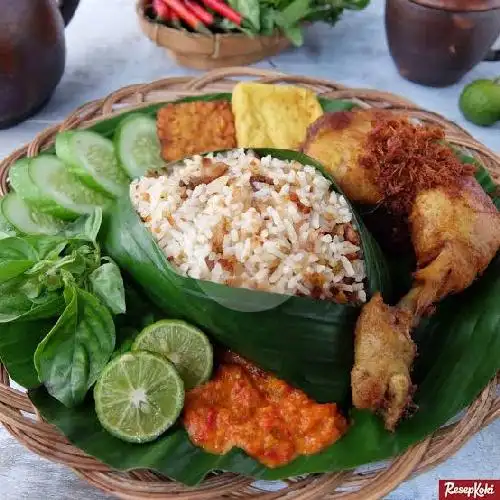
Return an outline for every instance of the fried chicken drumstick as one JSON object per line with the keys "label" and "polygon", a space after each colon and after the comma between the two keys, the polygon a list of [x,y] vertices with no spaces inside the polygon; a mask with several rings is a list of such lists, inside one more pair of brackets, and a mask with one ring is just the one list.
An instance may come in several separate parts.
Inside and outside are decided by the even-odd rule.
{"label": "fried chicken drumstick", "polygon": [[460,163],[450,148],[443,144],[444,132],[439,128],[412,124],[404,118],[396,117],[388,111],[367,111],[327,113],[310,127],[303,151],[323,164],[352,201],[368,205],[383,204],[392,212],[408,217],[411,238],[417,261],[417,268],[410,291],[394,306],[386,305],[378,293],[363,308],[355,329],[355,360],[352,372],[352,396],[354,406],[382,413],[387,430],[393,430],[411,402],[413,387],[410,374],[416,351],[411,332],[423,315],[432,312],[433,305],[449,295],[464,290],[485,270],[500,248],[500,215],[491,200],[473,177],[474,167]]}

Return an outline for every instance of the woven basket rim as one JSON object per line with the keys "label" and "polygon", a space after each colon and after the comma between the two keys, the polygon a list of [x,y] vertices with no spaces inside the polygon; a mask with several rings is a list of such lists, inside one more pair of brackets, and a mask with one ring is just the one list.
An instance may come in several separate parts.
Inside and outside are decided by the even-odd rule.
{"label": "woven basket rim", "polygon": [[[252,479],[229,473],[210,476],[196,489],[186,487],[148,471],[117,472],[71,445],[59,431],[41,420],[27,395],[12,388],[5,368],[0,364],[0,421],[11,435],[29,449],[41,456],[66,465],[88,482],[104,491],[125,499],[162,499],[193,500],[256,498],[267,500],[284,497],[305,500],[321,498],[351,500],[362,500],[383,497],[405,480],[435,466],[452,455],[474,434],[500,417],[500,397],[497,393],[497,384],[500,385],[500,374],[489,383],[458,421],[442,428],[377,470],[364,472],[354,470],[331,474],[312,475],[305,478],[287,481],[287,489],[276,492],[264,492],[252,485]],[[56,133],[61,130],[86,127],[126,111],[136,110],[155,102],[165,102],[176,98],[214,92],[229,91],[239,78],[250,77],[266,83],[296,84],[314,89],[317,93],[331,98],[348,99],[365,108],[372,107],[390,109],[397,113],[404,113],[420,120],[444,126],[449,142],[475,153],[488,169],[498,184],[500,180],[500,157],[474,139],[465,130],[435,113],[423,110],[406,99],[390,93],[367,89],[350,89],[331,81],[250,68],[227,68],[209,72],[197,77],[177,77],[160,80],[147,84],[131,85],[118,90],[106,97],[83,105],[61,122],[41,132],[27,145],[15,151],[0,163],[0,195],[8,190],[7,176],[9,167],[22,156],[34,156],[53,144]]]}

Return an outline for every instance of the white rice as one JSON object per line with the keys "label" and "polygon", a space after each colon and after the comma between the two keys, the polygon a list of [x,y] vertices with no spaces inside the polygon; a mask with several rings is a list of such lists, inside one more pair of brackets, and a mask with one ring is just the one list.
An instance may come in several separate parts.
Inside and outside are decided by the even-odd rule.
{"label": "white rice", "polygon": [[242,150],[235,150],[231,152],[208,156],[223,171],[216,179],[201,179],[202,173],[213,168],[200,156],[186,160],[174,167],[169,175],[154,177],[144,177],[133,182],[130,191],[134,207],[160,244],[167,257],[180,273],[195,278],[235,286],[293,295],[305,295],[321,299],[358,302],[366,302],[364,261],[356,238],[345,236],[348,224],[353,235],[352,215],[344,197],[332,191],[331,184],[314,167],[268,157],[260,159]]}

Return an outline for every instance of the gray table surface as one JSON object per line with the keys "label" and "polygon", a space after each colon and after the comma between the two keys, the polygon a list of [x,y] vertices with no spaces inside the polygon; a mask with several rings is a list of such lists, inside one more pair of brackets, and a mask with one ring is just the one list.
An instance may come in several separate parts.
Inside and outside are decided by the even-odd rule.
{"label": "gray table surface", "polygon": [[[64,117],[82,103],[100,97],[127,84],[145,82],[164,77],[197,73],[180,67],[171,61],[165,53],[142,35],[137,25],[134,12],[134,0],[84,0],[67,32],[68,59],[66,73],[49,105],[35,117],[12,129],[0,132],[0,157],[6,156],[11,151],[32,139],[36,133]],[[370,7],[361,13],[346,13],[342,21],[333,29],[320,25],[314,26],[308,33],[306,45],[299,50],[288,51],[256,66],[285,72],[328,78],[354,87],[372,87],[401,94],[421,105],[440,113],[465,127],[478,139],[495,151],[500,153],[500,126],[484,129],[465,123],[456,104],[462,86],[473,79],[491,77],[500,75],[500,63],[481,63],[459,84],[439,90],[417,86],[402,79],[398,74],[388,54],[383,23],[384,0],[372,0]],[[22,447],[1,427],[0,432],[0,500],[43,499],[103,499],[108,497],[86,484],[61,465],[51,463],[34,455]],[[497,421],[470,440],[456,455],[435,469],[405,483],[386,497],[391,500],[425,500],[437,498],[437,479],[442,478],[500,478],[500,421]]]}

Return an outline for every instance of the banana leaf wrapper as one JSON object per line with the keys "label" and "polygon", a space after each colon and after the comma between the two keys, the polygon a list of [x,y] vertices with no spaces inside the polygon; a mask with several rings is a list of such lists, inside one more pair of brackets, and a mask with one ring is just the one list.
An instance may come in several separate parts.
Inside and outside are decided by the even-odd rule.
{"label": "banana leaf wrapper", "polygon": [[[350,387],[350,371],[353,360],[353,331],[360,307],[301,297],[237,288],[181,276],[170,263],[127,199],[121,199],[109,212],[100,235],[105,250],[143,289],[150,299],[168,315],[185,320],[198,326],[219,343],[233,350],[304,391],[319,402],[334,401],[340,403],[349,403]],[[390,280],[387,264],[377,244],[358,217],[354,214],[354,224],[361,237],[369,291],[389,292]],[[262,157],[267,155],[284,160],[292,160],[315,167],[331,180],[319,164],[303,154],[286,150],[254,149]]]}

